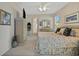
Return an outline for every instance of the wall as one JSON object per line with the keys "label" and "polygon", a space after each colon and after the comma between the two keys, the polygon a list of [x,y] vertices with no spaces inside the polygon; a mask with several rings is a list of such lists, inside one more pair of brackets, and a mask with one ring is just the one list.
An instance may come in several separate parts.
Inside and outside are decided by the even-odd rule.
{"label": "wall", "polygon": [[38,21],[37,17],[34,17],[33,20],[33,34],[37,34],[38,28],[37,30],[38,26]]}
{"label": "wall", "polygon": [[[26,19],[23,20],[23,36],[24,40],[26,40],[28,35],[32,35],[33,33],[33,27],[32,29],[33,25],[33,16],[29,15],[27,15]],[[31,27],[31,31],[29,33],[27,30],[27,23],[29,23],[30,22],[32,26]]]}
{"label": "wall", "polygon": [[15,14],[14,16],[15,12],[15,11],[13,7],[12,8],[12,3],[2,3],[1,1],[0,5],[0,9],[2,9],[10,13],[11,13],[11,25],[0,25],[0,55],[2,55],[11,48],[11,39],[13,38],[14,34],[14,22]]}
{"label": "wall", "polygon": [[[77,11],[79,11],[79,2],[71,2],[73,3],[68,3],[68,5],[67,5],[63,8],[56,12],[55,15],[56,17],[56,15],[61,16],[61,26],[64,25],[74,25],[72,24],[65,24],[65,16],[73,13]],[[77,23],[76,22],[76,24],[77,24]]]}
{"label": "wall", "polygon": [[66,5],[66,6],[55,13],[54,16],[59,15],[57,16],[61,16],[61,24],[60,25],[61,27],[66,26],[72,26],[73,28],[76,27],[78,29],[75,29],[76,33],[76,35],[78,35],[79,37],[79,23],[77,23],[65,24],[65,16],[73,13],[79,11],[79,2],[71,2],[73,3],[68,3],[68,5]]}

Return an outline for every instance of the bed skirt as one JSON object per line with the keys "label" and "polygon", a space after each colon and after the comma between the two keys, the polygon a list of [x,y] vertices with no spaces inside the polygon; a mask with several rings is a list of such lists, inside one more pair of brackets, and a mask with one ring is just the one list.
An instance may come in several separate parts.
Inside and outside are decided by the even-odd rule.
{"label": "bed skirt", "polygon": [[48,52],[46,49],[42,49],[39,51],[39,55],[50,56],[78,56],[79,54],[79,47],[68,47],[64,48],[56,48],[48,49]]}

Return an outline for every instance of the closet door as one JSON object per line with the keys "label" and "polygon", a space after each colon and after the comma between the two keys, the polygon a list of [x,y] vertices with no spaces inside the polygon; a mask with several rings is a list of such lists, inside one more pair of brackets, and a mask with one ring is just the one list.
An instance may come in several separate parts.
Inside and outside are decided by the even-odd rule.
{"label": "closet door", "polygon": [[15,27],[15,34],[16,32],[18,42],[21,43],[23,42],[23,21],[24,20],[20,19],[15,21],[16,25],[15,24],[16,29]]}

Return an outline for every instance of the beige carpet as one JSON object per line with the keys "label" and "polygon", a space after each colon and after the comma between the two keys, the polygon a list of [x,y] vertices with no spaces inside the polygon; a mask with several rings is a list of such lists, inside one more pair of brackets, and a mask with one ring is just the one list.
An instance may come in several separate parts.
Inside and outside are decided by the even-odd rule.
{"label": "beige carpet", "polygon": [[[36,47],[36,42],[35,38],[30,37],[32,38],[29,40],[26,40],[25,43],[21,44],[20,45],[20,46],[15,47],[17,48],[12,48],[3,55],[4,56],[36,56],[37,55],[35,47]],[[35,40],[30,40],[32,39],[33,39]]]}

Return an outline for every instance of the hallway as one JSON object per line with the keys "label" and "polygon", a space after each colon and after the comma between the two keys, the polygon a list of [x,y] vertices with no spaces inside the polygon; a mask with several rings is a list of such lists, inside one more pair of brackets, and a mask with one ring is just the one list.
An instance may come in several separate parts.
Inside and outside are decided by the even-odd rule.
{"label": "hallway", "polygon": [[26,40],[24,44],[21,44],[15,48],[12,48],[7,52],[2,56],[32,56],[37,55],[36,52],[35,48],[36,46],[36,36],[31,36],[33,37],[28,37],[29,40]]}

